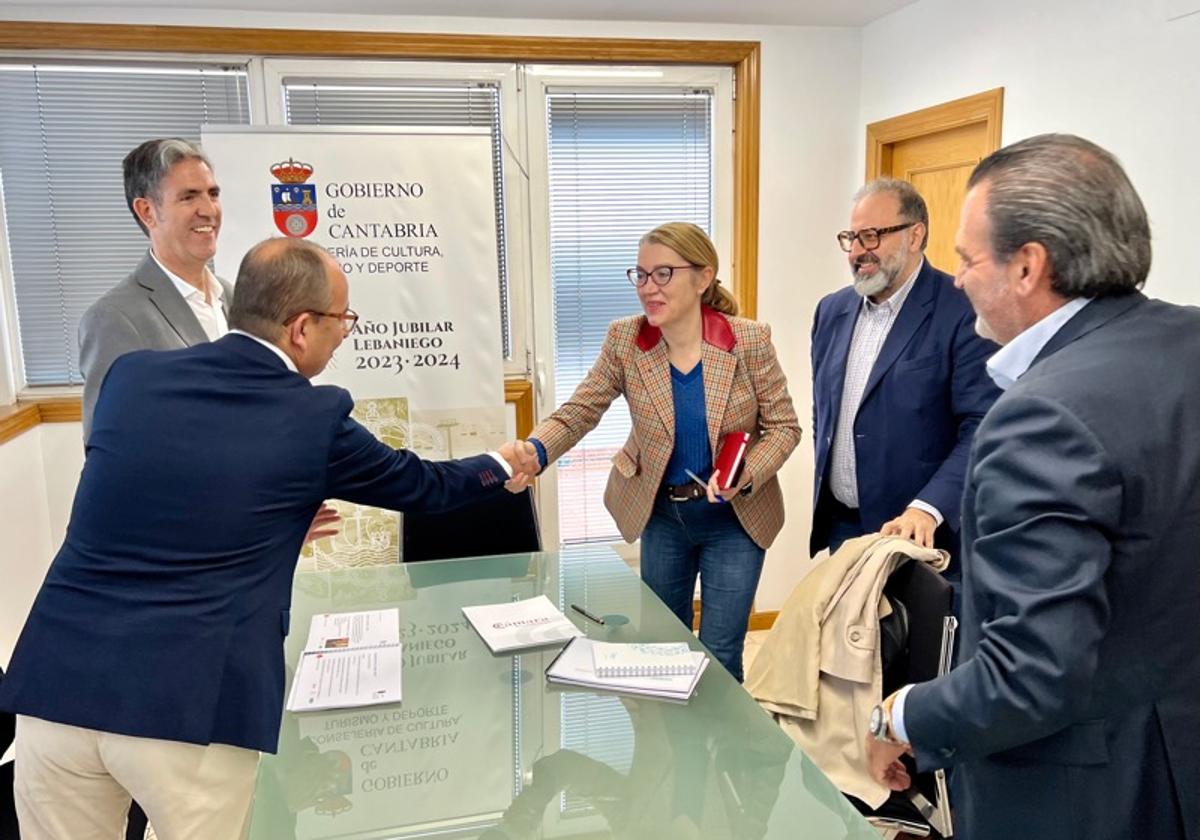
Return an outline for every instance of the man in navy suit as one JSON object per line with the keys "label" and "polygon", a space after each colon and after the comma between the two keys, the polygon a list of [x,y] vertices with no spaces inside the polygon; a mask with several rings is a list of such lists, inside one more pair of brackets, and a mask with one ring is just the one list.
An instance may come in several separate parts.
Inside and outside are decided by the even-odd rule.
{"label": "man in navy suit", "polygon": [[0,690],[0,709],[17,713],[16,799],[23,837],[82,840],[117,837],[132,793],[162,837],[235,838],[243,831],[253,791],[258,751],[275,751],[284,691],[283,640],[288,631],[291,582],[298,554],[315,512],[326,497],[400,510],[437,512],[499,491],[524,489],[530,467],[508,443],[498,453],[434,463],[384,445],[350,417],[352,398],[343,388],[311,385],[354,324],[346,278],[326,251],[300,240],[276,239],[256,245],[243,260],[230,316],[232,333],[214,342],[168,352],[136,351],[115,359],[101,391],[67,535],[34,603]]}
{"label": "man in navy suit", "polygon": [[946,676],[902,689],[875,709],[866,746],[872,772],[881,781],[903,789],[909,776],[896,758],[911,750],[919,768],[956,766],[955,812],[971,840],[1200,839],[1200,634],[1200,435],[1200,310],[1149,299],[1140,292],[1151,265],[1151,234],[1144,206],[1115,157],[1080,137],[1043,134],[994,152],[972,173],[956,243],[963,262],[957,279],[978,314],[978,330],[1005,345],[987,364],[1004,393],[976,430],[963,505],[964,556],[962,646],[958,665]]}
{"label": "man in navy suit", "polygon": [[[929,232],[926,203],[909,182],[881,178],[862,187],[855,196],[849,228],[836,238],[848,256],[854,284],[824,298],[817,307],[812,332],[812,354],[816,469],[810,551],[836,550],[846,539],[874,532],[897,535],[958,554],[960,501],[967,456],[973,432],[999,392],[985,374],[984,361],[998,348],[975,333],[970,305],[950,276],[934,268],[923,258]],[[947,572],[953,580],[959,571],[954,563]]]}

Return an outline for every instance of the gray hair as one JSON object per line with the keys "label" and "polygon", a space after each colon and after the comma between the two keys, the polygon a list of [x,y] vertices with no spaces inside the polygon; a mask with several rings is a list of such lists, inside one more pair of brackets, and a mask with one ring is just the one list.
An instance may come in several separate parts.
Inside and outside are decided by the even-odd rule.
{"label": "gray hair", "polygon": [[868,196],[883,193],[894,195],[898,201],[900,217],[907,222],[920,222],[924,228],[924,235],[920,246],[922,251],[927,247],[929,232],[929,216],[925,201],[913,185],[907,181],[886,177],[881,177],[865,183],[854,195],[852,204],[856,204]]}
{"label": "gray hair", "polygon": [[123,161],[124,190],[128,208],[145,235],[149,234],[146,227],[133,209],[134,200],[140,197],[148,198],[156,204],[161,203],[161,183],[173,166],[181,161],[193,159],[201,161],[212,171],[212,164],[198,145],[182,138],[160,138],[146,141],[127,154]]}
{"label": "gray hair", "polygon": [[305,311],[327,311],[332,304],[332,291],[329,280],[329,269],[333,260],[323,248],[306,240],[287,238],[272,238],[258,243],[247,252],[240,264],[228,321],[231,327],[273,342],[281,336],[285,321]]}
{"label": "gray hair", "polygon": [[1144,285],[1151,263],[1151,242],[1148,218],[1139,196],[1115,156],[1095,144],[1074,135],[1046,134],[1027,139],[993,152],[976,167],[968,182],[968,189],[986,183],[988,187],[986,214],[991,227],[990,245],[997,261],[1006,262],[1024,245],[1035,242],[1044,246],[1049,255],[1052,291],[1066,298],[1116,296],[1131,293]]}

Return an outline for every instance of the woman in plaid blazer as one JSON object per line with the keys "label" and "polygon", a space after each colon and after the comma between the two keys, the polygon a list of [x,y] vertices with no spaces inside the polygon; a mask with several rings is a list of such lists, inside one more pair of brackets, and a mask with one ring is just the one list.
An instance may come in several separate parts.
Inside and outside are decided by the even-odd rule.
{"label": "woman in plaid blazer", "polygon": [[[616,397],[626,397],[634,429],[614,458],[604,501],[626,541],[641,539],[641,573],[644,581],[689,628],[693,622],[692,600],[697,574],[702,582],[700,639],[739,681],[746,626],[766,551],[782,527],[785,512],[776,473],[800,440],[800,427],[765,324],[738,318],[736,301],[718,284],[716,250],[706,234],[694,224],[676,222],[662,225],[640,239],[637,267],[628,270],[645,314],[613,321],[598,359],[571,397],[529,436],[543,465],[558,459],[596,425]],[[751,440],[734,487],[719,493],[720,476],[713,473],[714,454],[724,434],[737,431],[750,432]],[[707,489],[689,479],[688,471],[707,481]]]}

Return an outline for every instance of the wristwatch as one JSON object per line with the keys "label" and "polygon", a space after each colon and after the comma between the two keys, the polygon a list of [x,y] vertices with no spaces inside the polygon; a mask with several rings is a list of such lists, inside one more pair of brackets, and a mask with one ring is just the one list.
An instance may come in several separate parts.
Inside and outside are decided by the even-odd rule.
{"label": "wristwatch", "polygon": [[902,744],[893,734],[891,724],[891,705],[890,698],[882,703],[874,706],[870,714],[868,729],[869,734],[878,741],[891,744]]}

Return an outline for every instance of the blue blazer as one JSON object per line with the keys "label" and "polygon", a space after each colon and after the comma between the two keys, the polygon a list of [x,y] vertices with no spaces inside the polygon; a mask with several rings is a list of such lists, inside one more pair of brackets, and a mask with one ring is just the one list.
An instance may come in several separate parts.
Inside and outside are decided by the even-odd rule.
{"label": "blue blazer", "polygon": [[[860,516],[866,532],[874,532],[918,498],[938,508],[945,520],[935,535],[936,544],[957,556],[961,498],[969,449],[976,426],[1000,393],[986,372],[985,360],[999,348],[976,334],[974,312],[964,293],[954,287],[952,278],[925,261],[883,345],[869,377],[854,424]],[[826,296],[818,305],[812,330],[815,465],[814,512],[809,548],[813,555],[829,545],[830,520],[818,503],[829,471],[830,453],[840,408],[848,354],[862,298],[851,286]]]}
{"label": "blue blazer", "polygon": [[1200,606],[1200,420],[1200,309],[1172,305],[1136,294],[1094,300],[1067,321],[978,427],[971,456],[963,510],[965,553],[959,663],[948,675],[913,687],[904,705],[904,722],[920,768],[956,765],[956,820],[970,839],[1200,840],[1200,634],[1195,625]]}
{"label": "blue blazer", "polygon": [[328,498],[409,511],[443,510],[501,490],[505,473],[489,455],[437,463],[385,446],[350,417],[352,398],[343,388],[312,385],[268,349],[244,336],[232,336],[178,351],[129,353],[115,361],[102,387],[65,541],[51,566],[20,637],[0,689],[0,709],[107,732],[201,744],[218,743],[275,752],[284,692],[283,640],[288,631],[291,583],[304,536],[320,503]]}

